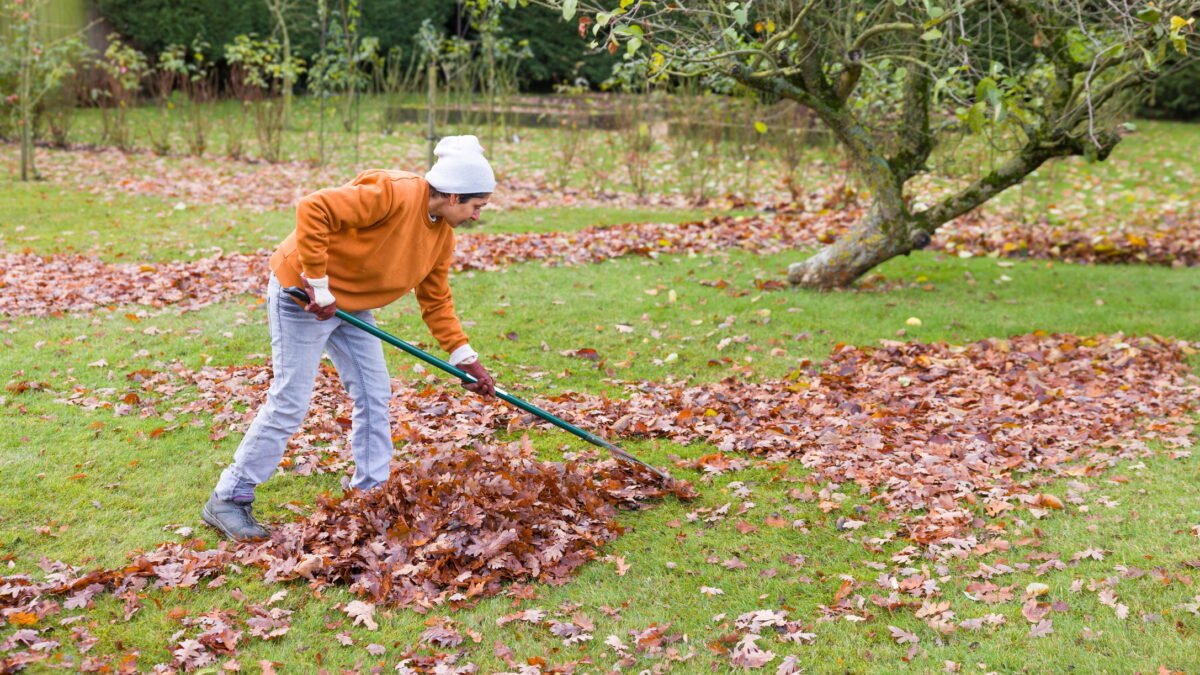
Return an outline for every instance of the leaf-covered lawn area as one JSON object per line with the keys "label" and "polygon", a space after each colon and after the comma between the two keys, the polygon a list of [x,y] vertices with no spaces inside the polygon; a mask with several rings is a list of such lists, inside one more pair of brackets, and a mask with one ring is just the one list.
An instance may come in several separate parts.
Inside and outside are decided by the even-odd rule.
{"label": "leaf-covered lawn area", "polygon": [[[930,250],[890,262],[856,291],[818,294],[780,288],[785,265],[839,233],[859,207],[831,184],[814,184],[812,200],[796,207],[731,213],[591,195],[559,204],[529,176],[512,176],[515,199],[461,239],[455,298],[473,341],[505,387],[601,434],[692,485],[672,494],[567,435],[475,398],[391,352],[396,468],[385,491],[342,499],[349,403],[325,370],[306,426],[293,441],[283,472],[259,490],[258,513],[278,526],[272,542],[232,547],[199,522],[198,510],[265,392],[270,367],[259,294],[267,248],[291,226],[285,197],[327,173],[263,182],[267,166],[134,155],[126,162],[77,150],[42,163],[91,167],[32,187],[5,183],[0,227],[3,287],[0,498],[0,671],[182,672],[737,672],[1050,671],[1194,671],[1200,618],[1200,473],[1192,456],[1199,361],[1197,224],[1176,201],[1114,223],[1083,218],[1034,228],[1005,211],[963,222]],[[380,312],[382,327],[416,343],[430,343],[410,299]],[[1136,196],[1180,188],[1135,173],[1122,189]],[[145,183],[136,189],[95,190],[120,174]]]}
{"label": "leaf-covered lawn area", "polygon": [[[834,212],[824,207],[816,214],[800,209],[785,209],[765,217],[742,215],[713,217],[679,223],[654,222],[591,226],[570,232],[465,233],[458,236],[454,271],[495,270],[515,263],[534,261],[547,265],[576,265],[600,262],[628,254],[654,258],[669,254],[710,255],[735,250],[764,254],[811,249],[837,240],[864,211],[848,205]],[[267,271],[260,262],[269,250],[215,255],[186,261],[105,263],[99,256],[63,253],[46,256],[30,252],[0,253],[0,285],[10,290],[0,301],[0,311],[10,315],[45,315],[127,303],[195,309],[264,287]],[[973,216],[950,224],[934,241],[931,248],[964,257],[983,256],[1019,259],[1035,258],[1075,263],[1140,263],[1185,267],[1200,264],[1200,221],[1166,220],[1140,229],[1123,226],[1119,231],[1040,227],[1010,223],[1000,219]],[[779,290],[785,283],[777,279],[760,279],[755,283],[760,290]],[[860,286],[870,288],[881,277],[872,274]],[[728,283],[719,278],[704,282],[723,289]]]}

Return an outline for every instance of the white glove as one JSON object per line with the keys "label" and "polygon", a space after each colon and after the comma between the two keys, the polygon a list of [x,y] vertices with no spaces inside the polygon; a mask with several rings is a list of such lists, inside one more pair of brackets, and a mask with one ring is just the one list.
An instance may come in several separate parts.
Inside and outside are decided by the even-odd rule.
{"label": "white glove", "polygon": [[326,307],[335,303],[336,301],[329,289],[329,281],[327,276],[319,278],[308,278],[306,282],[313,288],[314,296],[312,299],[318,306]]}
{"label": "white glove", "polygon": [[450,355],[449,362],[452,366],[468,365],[478,360],[478,354],[471,348],[469,344],[465,344],[455,349]]}

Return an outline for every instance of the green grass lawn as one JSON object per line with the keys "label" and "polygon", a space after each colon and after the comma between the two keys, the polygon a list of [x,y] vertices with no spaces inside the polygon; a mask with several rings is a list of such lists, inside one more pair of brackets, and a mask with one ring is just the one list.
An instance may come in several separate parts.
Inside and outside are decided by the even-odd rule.
{"label": "green grass lawn", "polygon": [[485,209],[479,221],[469,232],[498,233],[544,232],[572,231],[584,228],[642,222],[667,223],[691,222],[718,215],[744,215],[752,213],[748,210],[643,208],[619,209],[596,207],[553,207],[534,209],[517,208],[500,211]]}
{"label": "green grass lawn", "polygon": [[[494,653],[494,641],[510,646],[520,663],[536,656],[551,665],[590,658],[578,672],[609,672],[620,658],[604,640],[667,623],[680,659],[669,672],[733,672],[727,653],[737,616],[757,609],[785,609],[816,635],[812,645],[786,644],[767,635],[758,644],[778,656],[796,655],[807,672],[941,672],[950,660],[967,672],[1197,672],[1200,617],[1188,607],[1200,593],[1200,468],[1195,459],[1161,454],[1121,464],[1108,474],[1053,482],[1043,490],[1061,496],[1087,485],[1082,501],[1042,518],[1023,510],[984,522],[1014,547],[940,566],[905,553],[906,545],[854,484],[824,486],[844,498],[829,514],[788,494],[805,469],[791,462],[784,474],[760,465],[705,481],[698,471],[675,469],[676,476],[699,481],[700,497],[691,504],[672,500],[620,517],[629,531],[604,550],[631,566],[620,576],[615,560],[590,562],[564,586],[536,586],[534,599],[491,598],[459,611],[382,610],[378,632],[354,625],[334,606],[354,598],[340,588],[314,593],[302,583],[265,584],[254,571],[236,572],[222,588],[148,591],[141,611],[125,622],[121,600],[100,596],[81,622],[101,639],[89,654],[140,652],[139,668],[170,660],[180,616],[241,606],[231,588],[259,603],[287,590],[277,605],[294,611],[292,630],[276,640],[244,639],[235,660],[251,673],[262,659],[282,664],[282,673],[384,666],[388,673],[436,615],[483,634],[457,648],[484,673],[510,669]],[[759,290],[754,281],[778,278],[803,252],[763,256],[733,252],[701,256],[629,257],[581,267],[519,266],[455,275],[455,300],[473,343],[502,384],[527,399],[574,390],[619,395],[618,380],[681,378],[710,383],[726,377],[773,378],[828,355],[837,343],[872,345],[883,339],[965,342],[1031,332],[1158,334],[1199,342],[1200,270],[955,258],[921,251],[880,266],[873,290],[828,293]],[[0,390],[0,556],[9,573],[35,572],[42,557],[85,566],[120,566],[129,552],[181,539],[180,526],[215,545],[217,536],[199,522],[198,511],[239,438],[209,439],[207,419],[156,436],[162,417],[118,416],[54,402],[74,389],[122,388],[131,371],[179,361],[191,367],[256,363],[268,350],[265,321],[254,297],[248,296],[185,314],[129,306],[61,317],[0,317],[0,380],[44,383],[45,390]],[[7,251],[80,252],[114,261],[157,261],[270,247],[291,228],[291,212],[248,213],[217,204],[174,210],[171,199],[115,194],[103,198],[54,183],[27,185],[0,183],[0,247]],[[889,595],[875,579],[907,569],[928,571],[959,620],[998,614],[1004,624],[940,635],[906,611],[863,606],[864,621],[821,619],[845,579],[867,583],[856,593]],[[1063,166],[1053,177],[1058,195],[1073,181],[1116,178],[1143,213],[1173,194],[1194,195],[1194,183],[1165,177],[1137,159],[1161,151],[1186,179],[1185,145],[1170,142],[1192,127],[1149,125],[1113,155],[1128,164]],[[550,231],[635,221],[667,222],[705,217],[705,210],[551,208],[486,213],[481,232]],[[989,606],[966,592],[979,565],[1036,564],[1053,552],[1064,559],[1090,548],[1106,553],[1039,577],[1020,567],[992,581],[1016,587],[1016,600]],[[259,489],[258,513],[270,521],[290,519],[289,503],[311,504],[324,491],[338,491],[338,476],[281,474]],[[515,622],[499,628],[495,620],[520,608],[586,614],[595,622],[594,640],[569,647],[542,626]],[[1020,592],[1032,581],[1048,584],[1054,633],[1034,639],[1021,612]],[[659,465],[714,452],[710,445],[635,440],[622,447]],[[433,346],[409,297],[380,312],[382,327],[413,342]],[[542,459],[585,446],[563,432],[533,433]],[[689,511],[752,502],[743,515],[708,524],[686,522]],[[1113,579],[1127,618],[1097,600],[1097,584]],[[34,627],[70,646],[70,629],[53,617]],[[387,350],[392,373],[412,377],[408,357]],[[915,653],[892,638],[889,625],[919,636]],[[849,512],[868,522],[861,530],[839,531],[836,519]],[[558,352],[583,348],[599,351],[602,363],[564,356]],[[805,521],[803,530],[767,526],[768,517]],[[663,662],[635,654],[634,673]],[[344,647],[334,636],[348,630],[354,644]],[[747,338],[716,352],[723,337]],[[369,654],[367,644],[383,645],[383,655]],[[17,628],[1,625],[0,643]],[[760,529],[743,534],[739,519]]]}
{"label": "green grass lawn", "polygon": [[[839,341],[868,345],[906,330],[910,339],[960,341],[1032,331],[1160,333],[1200,341],[1190,310],[1200,282],[1198,271],[1025,263],[1006,269],[987,259],[948,259],[923,252],[880,269],[889,280],[933,282],[934,290],[828,293],[754,292],[754,277],[777,274],[793,256],[625,259],[573,269],[520,265],[497,273],[460,275],[454,280],[457,300],[474,342],[502,383],[529,398],[564,390],[604,391],[606,374],[591,363],[558,355],[560,350],[594,347],[619,379],[693,376],[710,382],[731,372],[707,365],[719,337],[747,333],[750,339],[721,353],[765,376],[782,376],[802,358],[820,359]],[[976,560],[946,573],[945,596],[962,619],[1000,611],[1011,623],[1000,628],[939,638],[908,614],[881,615],[866,624],[816,623],[817,643],[804,647],[769,646],[779,654],[795,653],[815,671],[839,659],[852,672],[887,672],[899,666],[908,649],[891,642],[887,624],[923,635],[914,666],[937,670],[946,659],[997,670],[1056,669],[1068,663],[1089,671],[1125,672],[1195,664],[1183,655],[1200,622],[1175,607],[1189,601],[1197,588],[1138,579],[1119,586],[1121,600],[1135,611],[1121,622],[1091,596],[1066,590],[1074,579],[1102,579],[1121,565],[1177,567],[1196,558],[1191,526],[1200,523],[1200,474],[1193,463],[1160,457],[1121,472],[1135,477],[1124,485],[1090,480],[1121,506],[1084,513],[1074,508],[1038,523],[1043,551],[1111,550],[1106,559],[1042,577],[1072,610],[1054,617],[1055,632],[1033,651],[1018,604],[983,607],[958,593]],[[746,470],[703,485],[697,504],[668,503],[621,519],[632,531],[607,548],[633,565],[623,577],[608,563],[592,563],[566,587],[537,589],[538,599],[521,606],[554,609],[566,601],[581,603],[597,624],[597,641],[556,653],[561,662],[589,655],[597,664],[612,664],[601,639],[665,621],[688,636],[698,654],[681,672],[725,661],[706,646],[731,630],[727,624],[742,612],[787,606],[799,617],[816,617],[847,574],[862,581],[878,574],[867,562],[886,564],[905,542],[892,542],[873,554],[832,527],[835,516],[787,499],[787,487],[762,470]],[[214,534],[199,524],[196,512],[237,440],[209,441],[206,426],[150,436],[163,420],[126,418],[55,404],[55,394],[32,392],[4,397],[0,473],[9,487],[0,498],[0,551],[19,570],[30,570],[42,556],[85,565],[119,566],[127,552],[177,538],[172,531],[186,525],[214,543]],[[129,371],[178,359],[191,366],[247,363],[247,354],[265,352],[265,327],[252,301],[133,321],[125,308],[76,318],[3,320],[7,379],[45,381],[52,391],[122,385]],[[303,644],[330,665],[350,666],[366,655],[360,647],[340,647],[323,625],[338,619],[331,606],[349,597],[336,591],[316,599],[294,583],[283,605],[298,612],[291,634],[275,643],[248,642],[238,660],[310,664],[292,651]],[[88,616],[100,623],[103,648],[137,644],[147,662],[167,660],[168,637],[180,627],[166,614],[176,606],[196,614],[231,602],[224,590],[158,594],[163,609],[148,606],[128,624],[117,620],[119,602],[104,599]],[[805,534],[770,530],[746,537],[727,521],[711,528],[685,528],[683,542],[667,524],[696,508],[729,502],[731,479],[750,484],[756,506],[745,517],[754,525],[786,504],[812,525]],[[515,610],[499,597],[448,616],[488,637],[466,655],[486,668],[500,668],[489,647],[498,638],[522,656],[542,655],[559,643],[542,628],[495,627],[495,618]],[[260,489],[261,513],[271,520],[288,519],[287,502],[309,503],[324,490],[338,490],[335,476],[294,477],[285,473]],[[424,629],[423,616],[396,609],[378,634],[356,627],[351,633],[359,642],[408,645]],[[626,448],[656,463],[711,452],[711,447],[630,441]],[[386,330],[429,343],[407,299],[380,313]],[[566,434],[542,432],[535,438],[544,458],[554,458],[562,445],[583,446]],[[245,574],[233,584],[260,601],[279,590]],[[781,557],[800,552],[816,562],[793,570]],[[705,560],[739,558],[749,567],[731,571]],[[630,601],[618,622],[595,611]],[[678,292],[676,303],[644,293],[661,286]],[[877,522],[856,534],[882,537],[888,526]],[[389,351],[393,372],[405,373],[405,357]],[[702,278],[728,279],[725,290],[697,283]],[[699,586],[722,588],[725,594],[711,598],[698,593]],[[1002,583],[1027,583],[1033,575],[1016,573]],[[654,364],[672,351],[680,356],[672,365]],[[924,319],[917,329],[904,323],[910,315]],[[731,328],[716,329],[729,315],[737,318]],[[783,346],[787,356],[770,356],[772,345]],[[550,374],[539,381],[529,378],[530,369]],[[618,333],[615,323],[633,325],[634,332]],[[1098,634],[1093,640],[1079,638],[1085,627]],[[1014,535],[1034,526],[1009,524]],[[855,504],[857,490],[843,489]],[[87,367],[103,358],[108,367]]]}
{"label": "green grass lawn", "polygon": [[112,262],[185,260],[210,255],[216,250],[228,252],[247,252],[274,247],[294,227],[294,215],[288,212],[242,213],[221,205],[194,205],[176,209],[175,202],[155,196],[116,193],[100,196],[58,184],[6,182],[0,190],[0,246],[11,251],[29,251],[44,255],[59,253],[88,254]]}

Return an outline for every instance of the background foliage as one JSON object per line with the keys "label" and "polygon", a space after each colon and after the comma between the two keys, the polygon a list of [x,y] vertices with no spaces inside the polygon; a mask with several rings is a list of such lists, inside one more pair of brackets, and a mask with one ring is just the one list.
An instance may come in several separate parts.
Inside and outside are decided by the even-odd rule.
{"label": "background foliage", "polygon": [[518,74],[524,88],[543,89],[565,81],[573,82],[579,77],[586,78],[593,87],[610,77],[613,65],[619,60],[605,52],[591,53],[572,25],[562,22],[561,13],[542,7],[530,6],[504,13],[501,20],[504,34],[515,39],[529,39],[529,46],[535,56],[522,64]]}
{"label": "background foliage", "polygon": [[1159,79],[1155,85],[1152,97],[1146,101],[1139,111],[1143,116],[1161,119],[1172,119],[1182,121],[1200,121],[1200,61],[1192,60],[1178,69]]}
{"label": "background foliage", "polygon": [[175,2],[171,0],[93,0],[101,15],[138,50],[156,55],[172,44],[190,44],[197,38],[209,44],[207,58],[221,58],[223,45],[232,43],[236,35],[253,33],[262,34],[269,33],[271,24],[266,5],[261,2],[244,2],[240,0],[207,0],[203,2]]}
{"label": "background foliage", "polygon": [[[190,44],[197,38],[210,44],[208,58],[221,59],[221,47],[240,34],[270,35],[272,24],[265,5],[260,2],[239,2],[235,0],[214,0],[198,3],[182,3],[172,0],[93,0],[98,11],[129,43],[152,56],[158,54],[172,44]],[[522,64],[518,76],[523,88],[543,91],[583,75],[593,86],[607,78],[615,59],[606,53],[593,54],[571,25],[562,22],[559,12],[532,6],[503,13],[502,34],[516,42],[528,39],[535,56]],[[464,4],[442,0],[362,0],[359,35],[379,38],[379,52],[385,54],[397,47],[408,61],[416,56],[415,36],[426,18],[445,35],[472,36]],[[294,39],[296,54],[310,63],[319,48],[316,0],[301,0],[295,4],[291,16],[296,32]]]}

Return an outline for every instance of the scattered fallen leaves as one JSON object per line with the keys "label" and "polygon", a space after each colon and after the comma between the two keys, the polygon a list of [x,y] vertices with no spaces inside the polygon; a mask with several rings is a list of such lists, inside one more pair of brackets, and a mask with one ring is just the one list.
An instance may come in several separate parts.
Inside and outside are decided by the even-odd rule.
{"label": "scattered fallen leaves", "polygon": [[[627,400],[570,393],[534,403],[580,426],[636,437],[664,437],[680,443],[707,440],[721,451],[683,464],[716,473],[748,465],[728,452],[798,457],[820,478],[889,487],[874,500],[900,519],[907,537],[926,544],[944,540],[970,529],[974,516],[963,500],[969,495],[985,503],[991,516],[1019,506],[1042,510],[1055,499],[1037,489],[1046,475],[1078,476],[1099,473],[1123,457],[1137,456],[1151,439],[1179,449],[1191,446],[1189,412],[1200,399],[1200,388],[1188,380],[1183,345],[1164,338],[1033,333],[1004,340],[987,339],[965,346],[884,341],[880,348],[843,346],[804,378],[749,383],[732,380],[692,387],[669,383],[631,383]],[[425,444],[458,446],[469,440],[492,442],[497,428],[513,429],[535,422],[498,403],[489,407],[470,397],[397,379],[393,381],[393,436],[415,447]],[[255,409],[265,398],[270,366],[189,369],[173,364],[132,382],[143,407],[163,406],[162,396],[179,394],[181,384],[192,383],[202,394],[175,411],[212,414],[215,434],[244,429]],[[322,369],[306,425],[288,448],[291,470],[302,473],[343,469],[349,460],[339,417],[348,417],[351,406],[331,369]],[[116,407],[127,392],[116,390],[107,401],[75,388],[62,401],[85,407]],[[1088,549],[1071,557],[1104,560],[1104,550]],[[739,519],[738,529],[751,532],[757,526]],[[1017,478],[1018,473],[1039,471],[1038,478]],[[866,521],[847,517],[844,528]],[[901,374],[911,381],[907,387],[896,383]],[[839,502],[822,500],[835,510]]]}
{"label": "scattered fallen leaves", "polygon": [[909,643],[914,644],[919,643],[920,637],[915,634],[898,627],[889,625],[888,628],[894,640],[899,644]]}
{"label": "scattered fallen leaves", "polygon": [[1028,635],[1035,638],[1049,635],[1053,633],[1052,620],[1050,619],[1044,619],[1031,626]]}
{"label": "scattered fallen leaves", "polygon": [[375,606],[372,604],[356,600],[348,603],[344,610],[353,620],[353,625],[364,625],[369,630],[378,630],[378,625],[374,620]]}
{"label": "scattered fallen leaves", "polygon": [[738,642],[732,651],[730,657],[730,662],[735,666],[754,669],[763,667],[776,657],[773,652],[761,649],[756,643],[761,636],[753,633],[746,633]]}
{"label": "scattered fallen leaves", "polygon": [[[1008,507],[1025,506],[1047,512],[1062,501],[1035,491],[1047,474],[1073,477],[1100,473],[1120,459],[1149,451],[1146,443],[1154,439],[1174,449],[1191,447],[1189,411],[1195,409],[1200,388],[1189,379],[1183,343],[1151,336],[1133,338],[1118,334],[1089,337],[1041,332],[1004,339],[986,339],[964,346],[883,341],[881,348],[842,346],[804,378],[747,383],[733,380],[691,387],[668,383],[632,383],[626,400],[577,395],[556,399],[549,407],[560,416],[633,436],[667,438],[679,444],[705,440],[724,452],[797,457],[820,479],[887,488],[873,498],[904,523],[907,537],[925,544],[961,535],[975,518],[965,498],[986,502],[988,514],[1002,514]],[[706,456],[685,464],[716,473],[722,469],[720,456]],[[1075,558],[1103,559],[1106,552],[1097,549],[1078,552]],[[821,510],[840,508],[839,502],[824,499]],[[1037,479],[1015,477],[1021,472],[1039,472]]]}

